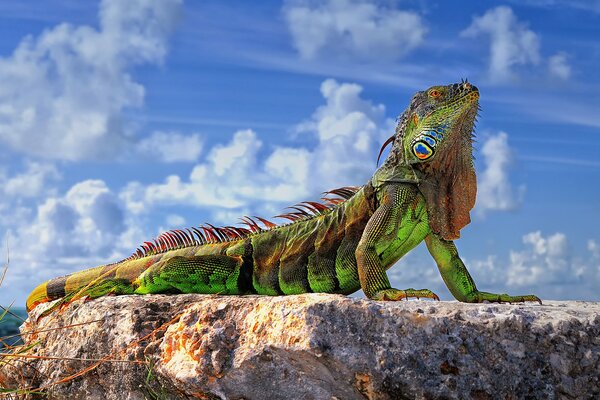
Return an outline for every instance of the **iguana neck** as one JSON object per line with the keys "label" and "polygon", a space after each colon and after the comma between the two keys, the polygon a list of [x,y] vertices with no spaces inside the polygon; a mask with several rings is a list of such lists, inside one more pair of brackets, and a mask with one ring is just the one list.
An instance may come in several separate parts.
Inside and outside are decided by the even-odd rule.
{"label": "iguana neck", "polygon": [[381,167],[377,169],[372,178],[371,182],[376,189],[387,183],[410,183],[419,184],[425,177],[423,172],[414,167],[418,161],[411,154],[404,149],[403,140],[409,128],[407,122],[407,115],[402,115],[396,129],[393,142],[389,153]]}

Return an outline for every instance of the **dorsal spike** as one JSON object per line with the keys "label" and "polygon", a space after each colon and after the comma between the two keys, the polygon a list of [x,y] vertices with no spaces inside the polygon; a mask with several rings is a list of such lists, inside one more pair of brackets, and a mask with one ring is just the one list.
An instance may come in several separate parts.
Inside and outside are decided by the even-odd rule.
{"label": "dorsal spike", "polygon": [[308,215],[313,215],[317,213],[319,211],[309,204],[306,204],[306,202],[302,202],[297,204],[296,205],[296,206],[301,208],[307,212],[310,214]]}
{"label": "dorsal spike", "polygon": [[289,213],[281,214],[274,217],[277,218],[284,218],[294,222],[303,218],[304,218],[304,215],[301,214],[296,212],[293,212]]}
{"label": "dorsal spike", "polygon": [[223,233],[227,238],[227,240],[232,240],[237,238],[237,234],[236,234],[231,230],[229,226],[225,226],[220,228]]}
{"label": "dorsal spike", "polygon": [[208,242],[211,243],[218,242],[218,238],[214,233],[211,228],[203,225],[200,227],[204,232],[205,236],[208,238]]}
{"label": "dorsal spike", "polygon": [[179,229],[174,229],[176,230],[173,230],[177,235],[181,242],[181,245],[185,246],[189,246],[188,241],[187,235],[184,231]]}
{"label": "dorsal spike", "polygon": [[175,230],[170,230],[169,232],[173,237],[176,243],[176,247],[180,247],[183,243],[184,245],[184,240],[182,236],[180,235],[179,231]]}
{"label": "dorsal spike", "polygon": [[343,187],[331,190],[327,192],[324,193],[327,194],[333,194],[345,198],[343,199],[348,199],[354,195],[360,188],[356,187],[348,186],[344,187]]}
{"label": "dorsal spike", "polygon": [[179,245],[183,247],[188,246],[188,239],[186,233],[180,229],[174,229],[173,231],[177,236],[179,239]]}
{"label": "dorsal spike", "polygon": [[306,202],[302,202],[311,206],[319,212],[319,213],[325,211],[329,210],[329,207],[321,203],[312,201],[304,201]]}
{"label": "dorsal spike", "polygon": [[245,217],[240,218],[245,224],[249,226],[253,233],[254,232],[258,232],[262,230],[258,224],[251,218],[247,216],[243,216]]}
{"label": "dorsal spike", "polygon": [[231,226],[227,226],[223,228],[226,229],[228,234],[229,235],[231,239],[238,239],[243,238],[243,234],[242,236],[240,233],[235,227]]}
{"label": "dorsal spike", "polygon": [[197,245],[194,235],[190,229],[191,228],[186,228],[185,231],[185,235],[187,236],[190,247],[191,246]]}
{"label": "dorsal spike", "polygon": [[175,245],[172,238],[168,233],[169,232],[163,232],[161,235],[161,236],[165,242],[165,245],[167,250],[175,247]]}
{"label": "dorsal spike", "polygon": [[257,219],[261,222],[269,229],[277,227],[277,224],[274,223],[266,219],[256,216],[253,217]]}
{"label": "dorsal spike", "polygon": [[323,198],[324,201],[332,205],[333,206],[337,205],[344,202],[346,200],[339,198]]}
{"label": "dorsal spike", "polygon": [[[305,210],[304,209],[297,206],[291,206],[285,208],[296,210],[297,212],[298,213],[303,216],[310,216],[310,214]],[[295,212],[294,214],[296,214]]]}
{"label": "dorsal spike", "polygon": [[210,227],[211,232],[212,232],[217,239],[218,242],[224,241],[226,238],[222,233],[220,230],[220,228],[218,228],[212,225],[213,224],[206,223],[207,226]]}
{"label": "dorsal spike", "polygon": [[208,224],[208,228],[213,236],[215,242],[221,242],[222,240],[222,238],[219,232],[218,233],[215,227]]}
{"label": "dorsal spike", "polygon": [[206,242],[206,238],[204,235],[198,228],[192,227],[192,231],[196,234],[198,244],[205,244]]}
{"label": "dorsal spike", "polygon": [[388,145],[394,142],[395,138],[395,134],[394,134],[385,141],[380,149],[377,159],[376,167],[378,167],[380,160],[381,156]]}
{"label": "dorsal spike", "polygon": [[224,238],[221,240],[225,241],[229,241],[233,239],[232,238],[231,234],[226,227],[218,227],[217,230],[222,236]]}
{"label": "dorsal spike", "polygon": [[181,238],[173,231],[171,230],[166,233],[171,237],[171,238],[174,244],[174,246],[175,248],[179,248],[181,244]]}
{"label": "dorsal spike", "polygon": [[238,232],[239,232],[242,237],[248,236],[252,234],[253,233],[251,230],[241,227],[232,227]]}

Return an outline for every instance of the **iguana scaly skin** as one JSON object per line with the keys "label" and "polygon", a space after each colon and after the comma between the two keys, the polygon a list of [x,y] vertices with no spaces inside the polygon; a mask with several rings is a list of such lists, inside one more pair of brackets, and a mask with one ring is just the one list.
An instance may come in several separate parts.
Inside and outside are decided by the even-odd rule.
{"label": "iguana scaly skin", "polygon": [[147,242],[130,257],[119,262],[86,270],[50,280],[35,288],[27,300],[28,311],[41,303],[61,298],[65,304],[82,297],[90,299],[106,295],[161,293],[187,293],[287,295],[314,292],[350,294],[361,288],[368,298],[376,300],[399,300],[411,297],[439,298],[430,290],[396,289],[391,287],[385,271],[423,240],[436,263],[445,283],[454,297],[462,302],[508,302],[541,301],[534,295],[513,296],[479,291],[459,256],[453,240],[459,237],[461,229],[470,222],[469,213],[475,203],[476,179],[472,159],[472,134],[478,109],[479,90],[467,81],[446,86],[436,86],[415,94],[409,107],[401,116],[395,133],[381,148],[392,142],[390,154],[368,183],[359,188],[341,188],[328,193],[340,196],[322,203],[306,202],[293,207],[295,211],[283,216],[293,221],[280,227],[257,217],[266,226],[262,229],[254,219],[244,218],[250,229],[235,227],[216,228],[211,226],[166,232],[152,242]]}

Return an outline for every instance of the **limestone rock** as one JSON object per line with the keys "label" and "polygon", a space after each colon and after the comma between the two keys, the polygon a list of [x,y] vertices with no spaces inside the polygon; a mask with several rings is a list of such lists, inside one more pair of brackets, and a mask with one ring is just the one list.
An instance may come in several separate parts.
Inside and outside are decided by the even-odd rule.
{"label": "limestone rock", "polygon": [[547,301],[544,305],[466,304],[455,302],[409,301],[386,303],[326,294],[313,294],[285,297],[186,295],[159,295],[106,297],[87,302],[76,302],[56,315],[36,319],[46,306],[37,306],[21,332],[41,331],[24,337],[27,343],[39,341],[27,354],[61,359],[25,359],[0,366],[0,386],[43,389],[49,399],[96,399],[192,398],[211,399],[507,399],[590,399],[600,397],[600,303]]}

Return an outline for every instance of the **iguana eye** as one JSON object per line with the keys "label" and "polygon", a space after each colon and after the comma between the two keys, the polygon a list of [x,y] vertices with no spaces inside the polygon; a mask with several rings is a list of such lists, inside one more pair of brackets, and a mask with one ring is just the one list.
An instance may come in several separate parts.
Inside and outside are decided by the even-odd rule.
{"label": "iguana eye", "polygon": [[433,98],[437,98],[441,97],[442,93],[439,90],[433,89],[429,92],[429,96]]}

